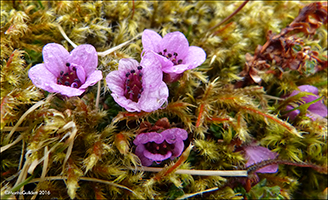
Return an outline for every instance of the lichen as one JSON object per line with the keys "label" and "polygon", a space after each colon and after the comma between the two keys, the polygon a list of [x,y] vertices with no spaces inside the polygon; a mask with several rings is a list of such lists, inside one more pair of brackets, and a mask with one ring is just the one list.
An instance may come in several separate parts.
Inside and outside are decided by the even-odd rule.
{"label": "lichen", "polygon": [[[327,2],[279,1],[250,1],[227,22],[220,24],[244,2],[236,1],[42,1],[1,1],[1,20],[0,24],[1,44],[0,100],[1,116],[1,199],[12,198],[35,199],[177,199],[222,199],[263,198],[288,199],[301,198],[315,199],[327,197],[327,117],[309,118],[306,114],[308,106],[300,108],[302,114],[291,120],[285,113],[287,105],[301,105],[305,92],[288,99],[291,93],[303,84],[317,87],[319,100],[327,107]],[[199,66],[191,68],[183,72],[177,81],[168,83],[169,96],[166,103],[151,111],[129,112],[116,103],[104,77],[117,69],[121,58],[133,59],[140,63],[143,50],[142,39],[138,36],[146,29],[152,30],[163,36],[176,30],[186,37],[190,46],[196,46],[206,51],[206,61]],[[129,40],[128,44],[106,55],[98,56],[98,67],[104,78],[97,84],[91,86],[80,96],[69,97],[37,88],[28,77],[28,71],[34,66],[43,62],[42,48],[50,43],[61,44],[69,53],[75,48],[63,36],[59,26],[76,45],[90,44],[100,53]],[[133,142],[138,134],[150,132],[161,132],[171,128],[183,129],[188,132],[188,138],[184,141],[184,149],[178,158],[164,160],[159,163],[153,162],[152,167],[145,167],[135,153],[137,147]],[[240,149],[254,143],[279,155],[276,159],[265,160],[246,167],[247,160]],[[279,165],[278,172],[271,174],[254,172],[269,165]]]}

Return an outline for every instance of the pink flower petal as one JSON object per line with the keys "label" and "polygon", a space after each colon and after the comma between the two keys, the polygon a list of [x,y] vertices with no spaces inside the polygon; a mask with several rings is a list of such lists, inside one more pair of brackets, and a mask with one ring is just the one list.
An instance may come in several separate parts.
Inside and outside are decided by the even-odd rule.
{"label": "pink flower petal", "polygon": [[85,91],[78,88],[74,88],[63,85],[61,85],[57,84],[57,77],[56,77],[46,68],[44,64],[38,64],[31,68],[28,73],[29,77],[32,81],[35,86],[42,89],[52,93],[59,93],[68,97],[77,96],[81,95],[81,94]]}
{"label": "pink flower petal", "polygon": [[45,64],[38,64],[29,69],[28,74],[29,78],[31,79],[33,83],[36,87],[40,88],[49,92],[54,92],[50,86],[50,85],[55,84],[57,84],[57,77],[46,68]]}
{"label": "pink flower petal", "polygon": [[184,140],[188,138],[188,134],[186,130],[179,128],[172,128],[170,129],[164,130],[161,134],[163,135],[166,141],[170,144],[172,144],[178,140]]}
{"label": "pink flower petal", "polygon": [[115,95],[123,96],[124,94],[124,88],[123,90],[124,84],[124,71],[122,75],[122,72],[117,70],[118,71],[113,71],[109,73],[106,77],[106,83],[110,90],[111,90],[112,94],[117,94]]}
{"label": "pink flower petal", "polygon": [[138,101],[129,99],[124,95],[125,83],[127,79],[126,74],[133,70],[138,70],[139,63],[132,59],[121,59],[119,63],[118,71],[111,72],[107,75],[106,80],[107,84],[109,88],[113,93],[111,94],[116,102],[130,112],[139,112],[142,110],[148,112],[154,111],[159,108],[167,101],[168,93],[168,89],[166,85],[162,80],[162,74],[160,62],[156,58],[153,53],[148,52],[142,59],[140,65],[142,68],[140,74],[142,81],[142,87],[143,91],[139,93]]}
{"label": "pink flower petal", "polygon": [[[85,91],[78,88],[75,88],[63,85],[53,84],[51,85],[50,85],[52,92],[54,92],[59,93],[68,97],[77,96],[79,96]],[[48,89],[47,91],[49,91]]]}
{"label": "pink flower petal", "polygon": [[[299,110],[296,110],[292,111],[288,113],[287,114],[288,117],[292,120],[293,120],[298,116],[296,115],[300,114],[300,111]],[[294,107],[289,105],[287,106],[286,107],[286,111],[290,110],[294,108]]]}
{"label": "pink flower petal", "polygon": [[144,91],[140,98],[138,102],[140,109],[146,112],[150,112],[158,109],[159,108],[166,102],[169,95],[169,92],[167,86],[163,81],[161,84],[161,86],[158,86],[158,89],[151,91],[147,92],[145,89]]}
{"label": "pink flower petal", "polygon": [[173,151],[172,149],[172,154],[173,158],[179,157],[181,154],[184,148],[184,142],[180,139],[178,139],[175,144]]}
{"label": "pink flower petal", "polygon": [[312,93],[316,95],[318,95],[318,90],[315,86],[309,85],[302,85],[297,88],[301,91]]}
{"label": "pink flower petal", "polygon": [[154,142],[158,144],[159,144],[163,143],[165,139],[162,134],[160,134],[155,132],[152,132],[148,133],[148,135],[149,139],[150,137],[149,142]]}
{"label": "pink flower petal", "polygon": [[96,70],[98,63],[98,56],[95,48],[91,45],[87,44],[77,46],[75,49],[74,48],[71,52],[68,62],[76,64],[82,66],[84,69],[86,76],[89,76],[95,70]]}
{"label": "pink flower petal", "polygon": [[138,103],[135,102],[131,100],[126,98],[123,96],[113,93],[111,95],[114,99],[116,103],[118,103],[121,107],[125,108],[128,112],[141,112],[141,108],[140,110]]}
{"label": "pink flower petal", "polygon": [[276,164],[272,164],[274,165],[270,165],[260,169],[255,172],[257,173],[276,173],[278,170],[278,165]]}
{"label": "pink flower petal", "polygon": [[124,58],[119,61],[119,65],[118,69],[119,71],[123,71],[124,72],[123,74],[125,77],[125,73],[130,71],[131,70],[135,69],[135,68],[140,65],[139,64],[136,60],[128,58]]}
{"label": "pink flower petal", "polygon": [[86,75],[85,71],[83,67],[79,65],[74,65],[74,66],[76,69],[76,73],[78,78],[81,82],[82,84],[85,83]]}
{"label": "pink flower petal", "polygon": [[[274,159],[277,157],[277,153],[273,152],[268,149],[264,147],[258,146],[246,146],[248,147],[244,147],[245,155],[245,159],[247,159],[246,167],[248,167],[256,163],[267,160]],[[278,168],[278,165],[271,165],[269,166],[268,166],[256,171],[256,172],[265,173],[273,173],[277,172]]]}
{"label": "pink flower petal", "polygon": [[168,151],[165,155],[159,154],[154,154],[150,152],[147,150],[145,150],[143,154],[146,158],[156,161],[162,161],[167,159],[171,157],[172,156],[172,152],[170,151]]}
{"label": "pink flower petal", "polygon": [[188,55],[188,51],[189,45],[188,41],[184,35],[180,32],[176,31],[176,32],[167,33],[163,38],[160,43],[160,44],[162,51],[167,48],[167,52],[173,54],[174,52],[178,53],[178,59],[183,59]]}
{"label": "pink flower petal", "polygon": [[161,67],[164,72],[166,72],[163,70],[170,70],[171,67],[175,67],[174,66],[173,62],[165,57],[158,54],[154,52],[152,52],[156,57],[159,60],[160,64]]}
{"label": "pink flower petal", "polygon": [[145,166],[150,166],[153,162],[153,160],[146,158],[143,154],[146,150],[144,145],[138,145],[136,148],[135,154],[138,156],[141,161],[142,165]]}
{"label": "pink flower petal", "polygon": [[168,73],[173,73],[178,74],[182,73],[187,70],[189,69],[190,65],[188,64],[181,64],[179,65],[174,65],[170,66],[166,65],[163,69],[162,68],[163,72]]}
{"label": "pink flower petal", "polygon": [[[318,94],[318,90],[316,87],[309,85],[303,85],[298,87],[298,90],[294,90],[289,96],[294,96],[298,94],[300,92],[307,92],[315,94],[313,95],[308,95],[301,98],[304,102],[304,103],[308,103],[315,100],[319,98]],[[322,117],[326,117],[328,114],[327,107],[323,104],[322,100],[312,104],[308,107],[308,112],[312,113],[310,115],[306,115],[308,116],[314,120],[321,116]],[[296,110],[291,112],[286,114],[286,115],[290,117],[290,119],[295,119],[296,117],[300,112],[299,110]],[[287,110],[293,109],[293,107],[289,105],[286,107],[286,111]]]}
{"label": "pink flower petal", "polygon": [[162,38],[159,34],[154,31],[146,29],[143,33],[142,36],[142,40],[143,48],[146,49],[151,50],[157,53],[161,51],[163,51],[164,50],[160,48],[160,42],[162,39]]}
{"label": "pink flower petal", "polygon": [[153,53],[148,53],[146,54],[145,54],[140,63],[140,64],[143,68],[143,84],[142,84],[145,90],[149,90],[152,91],[157,89],[156,87],[160,85],[161,85],[163,76],[163,74],[161,70],[161,65],[158,59],[157,60]]}
{"label": "pink flower petal", "polygon": [[[118,71],[113,71],[109,73],[106,77],[106,83],[112,93],[111,94],[115,101],[117,103],[122,107],[123,107],[129,112],[140,112],[141,110],[136,102],[131,101],[133,100],[127,99],[124,95],[124,81],[126,80],[125,73],[126,72],[122,71],[116,70]],[[134,63],[134,61],[127,60],[125,59],[121,59],[119,63],[119,67],[129,70],[130,70],[130,65]]]}
{"label": "pink flower petal", "polygon": [[316,104],[309,105],[311,106],[307,109],[311,112],[322,117],[326,117],[328,116],[328,112],[327,108],[323,103],[319,101],[319,102],[314,103]]}
{"label": "pink flower petal", "polygon": [[187,63],[189,64],[189,68],[187,69],[192,69],[197,67],[203,63],[206,59],[206,54],[204,50],[202,48],[194,46],[190,46],[188,50],[188,54],[183,61],[183,63]]}
{"label": "pink flower petal", "polygon": [[54,76],[59,77],[61,71],[65,72],[64,73],[68,71],[67,68],[66,64],[69,57],[69,52],[61,45],[54,43],[50,43],[46,45],[45,45],[42,52],[45,66]]}
{"label": "pink flower petal", "polygon": [[101,71],[100,70],[96,70],[88,76],[86,82],[82,85],[81,85],[79,89],[85,90],[87,87],[92,86],[98,82],[98,81],[102,80],[103,76]]}

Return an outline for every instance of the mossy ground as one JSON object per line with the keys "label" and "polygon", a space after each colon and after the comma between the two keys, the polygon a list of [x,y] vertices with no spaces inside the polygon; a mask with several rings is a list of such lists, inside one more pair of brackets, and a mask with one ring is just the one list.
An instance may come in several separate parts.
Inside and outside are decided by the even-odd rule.
{"label": "mossy ground", "polygon": [[[230,20],[215,29],[210,29],[235,11],[242,2],[238,1],[51,1],[15,1],[1,1],[1,168],[1,196],[8,198],[7,191],[40,191],[45,193],[15,196],[27,199],[66,199],[71,198],[86,199],[173,199],[196,193],[188,198],[218,199],[265,198],[273,199],[296,198],[324,198],[327,194],[327,118],[314,121],[305,117],[300,117],[293,121],[287,119],[281,113],[285,104],[280,98],[294,90],[300,85],[313,85],[319,88],[319,93],[327,106],[327,66],[317,71],[318,62],[307,57],[301,70],[283,69],[273,62],[267,63],[270,69],[257,68],[261,81],[257,83],[250,81],[245,73],[247,60],[245,54],[255,55],[257,46],[266,44],[268,31],[278,34],[298,16],[300,10],[311,2],[285,1],[258,1],[250,2]],[[163,35],[169,32],[180,31],[187,37],[190,45],[202,47],[206,52],[207,58],[203,64],[195,69],[186,71],[178,82],[169,85],[169,103],[165,108],[151,113],[128,113],[115,103],[103,80],[101,84],[99,105],[96,106],[97,85],[90,88],[80,97],[66,98],[35,88],[26,73],[34,65],[42,62],[42,47],[48,43],[60,43],[70,52],[73,48],[62,36],[57,25],[61,26],[70,39],[77,44],[92,44],[99,53],[129,40],[145,29],[152,29]],[[255,141],[279,154],[280,163],[278,172],[274,174],[259,174],[260,182],[247,193],[241,183],[252,178],[209,176],[167,173],[160,175],[150,172],[136,170],[140,165],[138,158],[133,153],[135,148],[132,141],[142,121],[153,123],[166,116],[171,125],[186,129],[190,135],[184,146],[191,142],[195,145],[188,158],[179,168],[205,170],[230,170],[243,169],[246,161],[241,153],[235,151],[236,147]],[[317,52],[317,58],[327,61],[327,24],[320,24],[311,36],[301,33],[293,35],[302,41],[293,46],[295,52],[305,48]],[[116,69],[120,58],[133,58],[139,61],[142,50],[141,38],[138,38],[126,46],[99,59],[98,69],[102,70],[104,78],[111,71]],[[172,166],[179,161],[167,160],[156,167]]]}

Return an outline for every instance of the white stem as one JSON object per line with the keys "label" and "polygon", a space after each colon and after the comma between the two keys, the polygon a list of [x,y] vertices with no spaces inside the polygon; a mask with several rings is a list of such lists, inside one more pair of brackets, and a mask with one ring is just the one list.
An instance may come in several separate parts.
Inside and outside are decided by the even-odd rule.
{"label": "white stem", "polygon": [[96,109],[98,109],[100,97],[101,83],[102,82],[98,81],[97,93],[96,100],[96,104],[95,105]]}
{"label": "white stem", "polygon": [[[4,132],[9,132],[15,127],[5,127],[1,130]],[[16,129],[17,133],[19,131],[24,131],[28,129],[28,127],[17,127]]]}
{"label": "white stem", "polygon": [[[220,176],[239,177],[247,177],[247,171],[245,170],[194,170],[182,169],[178,169],[174,172],[177,174],[188,174],[192,175],[209,176]],[[159,172],[164,169],[163,168],[151,167],[143,167],[141,168],[137,168],[137,170],[142,171],[155,172]]]}
{"label": "white stem", "polygon": [[15,141],[0,148],[0,153],[4,152],[6,150],[12,146],[16,144],[21,140],[23,139],[23,137],[21,134]]}
{"label": "white stem", "polygon": [[119,49],[128,44],[135,39],[141,36],[142,34],[143,33],[139,33],[139,34],[135,36],[135,37],[130,40],[118,45],[103,52],[98,52],[98,56],[102,56],[102,57],[107,55]]}
{"label": "white stem", "polygon": [[60,25],[58,24],[57,26],[60,32],[65,39],[75,48],[78,46],[79,45],[77,45],[72,41],[70,40]]}
{"label": "white stem", "polygon": [[[94,178],[86,177],[79,177],[79,180],[86,181],[102,183],[110,185],[127,190],[135,194],[135,192],[129,188],[125,186],[115,183],[111,181],[103,180]],[[42,181],[46,180],[51,181],[58,180],[62,180],[64,181],[68,178],[65,176],[50,176],[52,177],[37,178],[33,179],[28,183],[33,183]]]}
{"label": "white stem", "polygon": [[15,125],[7,136],[6,135],[5,141],[8,142],[13,134],[26,117],[26,116],[32,112],[40,106],[46,103],[45,101],[39,101],[26,111],[21,117]]}
{"label": "white stem", "polygon": [[180,200],[188,198],[201,194],[208,192],[210,192],[220,189],[217,187],[213,187],[215,188],[212,188],[198,192],[194,193],[186,194],[176,199],[176,200]]}

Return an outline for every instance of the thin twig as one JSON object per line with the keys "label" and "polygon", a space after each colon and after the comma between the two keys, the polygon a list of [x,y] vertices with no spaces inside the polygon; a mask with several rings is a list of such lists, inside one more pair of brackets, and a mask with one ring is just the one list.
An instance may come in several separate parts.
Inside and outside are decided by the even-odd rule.
{"label": "thin twig", "polygon": [[133,20],[133,18],[135,10],[135,2],[136,1],[132,0],[132,11],[131,20]]}

